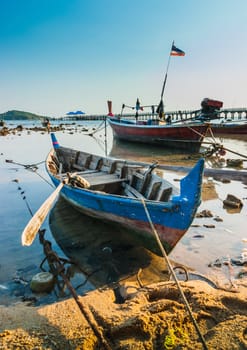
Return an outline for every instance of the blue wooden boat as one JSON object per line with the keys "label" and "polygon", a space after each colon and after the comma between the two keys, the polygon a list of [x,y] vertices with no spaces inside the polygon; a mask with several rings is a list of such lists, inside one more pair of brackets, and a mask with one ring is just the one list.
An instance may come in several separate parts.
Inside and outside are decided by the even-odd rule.
{"label": "blue wooden boat", "polygon": [[[200,159],[188,175],[181,179],[179,189],[162,177],[158,176],[155,170],[156,164],[144,166],[137,162],[114,158],[100,156],[60,146],[54,134],[51,134],[53,147],[46,160],[46,169],[54,184],[58,186],[61,181],[65,182],[60,194],[64,199],[79,211],[90,216],[115,223],[124,227],[145,247],[156,253],[161,254],[153,233],[152,224],[159,235],[160,240],[168,255],[188,229],[201,202],[201,189],[204,164],[204,159]],[[116,227],[116,235],[119,233]]]}

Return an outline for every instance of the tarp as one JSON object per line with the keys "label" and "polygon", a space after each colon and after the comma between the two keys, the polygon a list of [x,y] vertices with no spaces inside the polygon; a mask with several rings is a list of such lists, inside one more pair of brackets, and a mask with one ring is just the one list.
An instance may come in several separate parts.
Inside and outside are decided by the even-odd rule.
{"label": "tarp", "polygon": [[65,114],[67,115],[71,115],[69,116],[76,115],[83,115],[86,113],[84,112],[79,110],[74,112],[72,111]]}

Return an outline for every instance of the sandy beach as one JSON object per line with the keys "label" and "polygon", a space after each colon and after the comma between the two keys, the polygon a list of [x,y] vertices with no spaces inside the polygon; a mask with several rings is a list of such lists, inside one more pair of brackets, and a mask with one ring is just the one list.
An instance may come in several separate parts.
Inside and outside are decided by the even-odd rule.
{"label": "sandy beach", "polygon": [[[153,284],[139,290],[135,284],[125,285],[125,295],[127,291],[127,299],[121,304],[116,303],[113,289],[94,291],[83,297],[79,298],[78,302],[83,306],[83,313],[80,309],[74,299],[71,299],[40,308],[28,306],[21,304],[9,307],[0,307],[1,322],[0,327],[0,349],[80,349],[84,350],[97,349],[192,349],[205,349],[195,328],[190,318],[176,286],[173,282]],[[240,283],[228,291],[216,289],[201,281],[181,282],[182,288],[192,310],[201,334],[205,340],[207,349],[222,350],[247,348],[247,295],[246,291],[247,283]]]}
{"label": "sandy beach", "polygon": [[[106,288],[100,288],[78,297],[77,303],[72,297],[61,301],[54,301],[48,305],[36,306],[30,301],[26,302],[18,300],[8,306],[0,305],[0,349],[113,349],[205,349],[174,280],[162,281],[162,278],[154,282],[153,278],[147,278],[141,287],[135,276],[122,283]],[[208,349],[247,349],[247,293],[246,266],[237,267],[237,271],[232,272],[227,264],[220,263],[224,275],[221,281],[218,273],[212,285],[209,281],[190,279],[186,282],[180,282],[194,317]],[[229,184],[215,183],[211,180],[205,180],[202,196],[203,202],[199,212],[210,209],[213,213],[213,217],[198,217],[187,236],[184,244],[178,245],[172,255],[172,259],[197,269],[204,268],[207,264],[204,257],[211,258],[210,251],[207,256],[202,251],[211,247],[215,255],[233,245],[230,239],[230,230],[239,235],[235,237],[240,252],[242,247],[240,242],[244,235],[242,223],[244,219],[245,201],[243,211],[235,217],[220,206],[219,196],[223,198],[233,187]],[[21,146],[28,139],[39,140],[44,148],[48,140],[48,136],[36,132],[26,136],[23,131],[20,135],[10,136],[8,146],[18,142]],[[51,190],[41,189],[37,197],[37,189],[40,185],[27,177],[25,184],[31,186],[37,208]],[[14,160],[26,163],[31,155],[21,152],[20,146],[17,150],[13,149]],[[19,255],[31,254],[42,260],[41,248],[37,245]],[[10,169],[5,163],[3,186],[10,181],[8,177]],[[78,142],[79,137],[74,130],[73,140],[60,133],[60,137],[66,137],[69,142]],[[241,190],[237,193],[242,199],[244,196],[244,186],[239,183],[234,187]],[[228,228],[228,240],[222,241],[222,248],[219,243],[221,234],[224,238]],[[20,168],[12,178],[24,178]],[[92,140],[84,139],[86,147],[91,148]],[[215,223],[214,218],[224,218],[224,223]],[[11,158],[5,149],[2,158]],[[21,228],[16,228],[14,232],[15,236],[20,234]],[[158,260],[153,262],[162,270],[161,264]],[[236,278],[237,272],[241,271],[241,278]],[[49,146],[47,145],[43,151],[45,156]],[[189,245],[195,242],[195,236],[197,240],[197,246]],[[0,268],[0,272],[5,276],[4,269]],[[27,210],[22,208],[20,215]],[[18,221],[12,225],[21,225]],[[25,214],[22,222],[27,220]],[[151,153],[149,160],[154,159]],[[174,178],[174,174],[168,175]],[[29,192],[29,202],[31,197]]]}

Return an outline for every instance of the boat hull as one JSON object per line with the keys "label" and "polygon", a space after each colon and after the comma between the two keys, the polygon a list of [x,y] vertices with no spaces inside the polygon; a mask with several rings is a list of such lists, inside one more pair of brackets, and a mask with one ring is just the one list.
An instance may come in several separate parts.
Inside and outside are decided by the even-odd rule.
{"label": "boat hull", "polygon": [[247,134],[247,123],[242,124],[232,123],[216,124],[212,123],[211,126],[211,128],[214,134],[226,134],[224,135],[231,134]]}
{"label": "boat hull", "polygon": [[114,118],[110,118],[109,123],[113,131],[113,135],[117,138],[123,140],[131,142],[136,142],[148,144],[153,144],[163,146],[170,148],[174,148],[179,149],[186,150],[190,152],[199,152],[203,138],[206,133],[208,126],[195,124],[196,125],[167,125],[159,125],[137,124],[127,122],[124,120]]}
{"label": "boat hull", "polygon": [[[153,227],[155,228],[166,251],[169,254],[188,229],[194,217],[201,200],[201,188],[204,165],[204,160],[200,159],[191,171],[180,182],[180,190],[172,195],[170,199],[155,200],[141,196],[136,198],[130,197],[122,192],[118,193],[105,192],[101,187],[95,190],[92,183],[90,188],[83,188],[75,187],[69,183],[65,183],[60,193],[65,200],[79,211],[89,216],[125,227],[128,232],[132,232],[137,239],[148,249],[160,255],[161,253],[154,236]],[[53,143],[55,148],[47,157],[46,166],[47,171],[56,188],[60,183],[60,176],[54,170],[54,160],[58,151],[62,159],[66,159],[66,155],[71,155],[74,160],[75,155],[80,158],[82,155],[77,151],[60,147],[56,141]],[[88,176],[98,182],[101,177],[101,171],[94,171],[90,174],[83,177]],[[115,163],[120,163],[126,165],[128,161],[114,159]],[[159,176],[152,178],[160,181],[159,185],[163,182]],[[106,175],[104,171],[102,178],[111,177],[112,175]],[[126,181],[126,178],[120,179],[120,181]],[[130,187],[128,179],[126,186]],[[116,235],[119,233],[116,228]],[[163,185],[168,183],[165,181]]]}
{"label": "boat hull", "polygon": [[[87,215],[104,221],[111,222],[126,228],[130,232],[135,233],[137,239],[141,240],[144,246],[157,254],[161,254],[157,244],[155,241],[151,226],[146,215],[144,207],[141,201],[133,199],[115,198],[112,196],[102,194],[97,196],[91,190],[81,190],[79,195],[75,189],[65,185],[60,195],[71,205],[79,211]],[[180,203],[175,204],[166,203],[158,205],[155,203],[146,203],[153,224],[167,253],[170,253],[177,243],[185,233],[193,220],[196,208],[186,208],[185,203]],[[54,184],[58,186],[59,182],[56,178],[51,177]]]}

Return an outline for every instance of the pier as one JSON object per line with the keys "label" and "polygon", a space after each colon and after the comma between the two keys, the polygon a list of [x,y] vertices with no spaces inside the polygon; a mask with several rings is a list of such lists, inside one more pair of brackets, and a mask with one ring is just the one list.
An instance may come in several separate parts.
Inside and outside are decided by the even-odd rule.
{"label": "pier", "polygon": [[[242,108],[236,108],[222,109],[217,112],[217,118],[227,121],[241,121],[247,120],[247,106]],[[193,119],[198,116],[201,112],[201,110],[179,110],[175,111],[167,111],[163,114],[166,119],[170,115],[172,122],[183,121]],[[95,115],[70,116],[58,118],[54,118],[54,120],[64,121],[89,120],[104,120],[109,116],[101,114]],[[149,112],[142,112],[138,114],[138,120],[158,119],[158,114]],[[135,117],[135,113],[124,113],[123,115],[119,114],[115,114],[115,117],[121,118],[123,116],[127,118],[133,119]]]}

